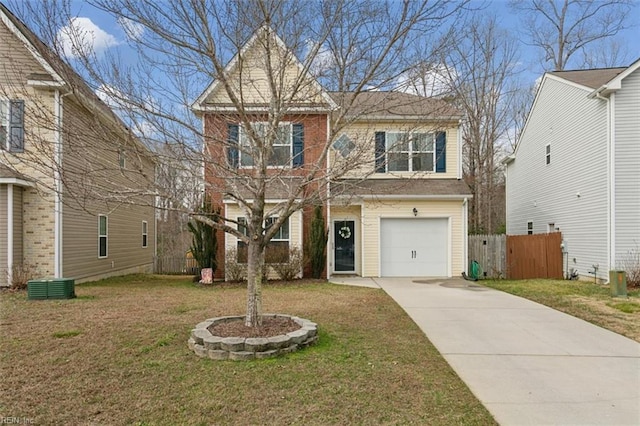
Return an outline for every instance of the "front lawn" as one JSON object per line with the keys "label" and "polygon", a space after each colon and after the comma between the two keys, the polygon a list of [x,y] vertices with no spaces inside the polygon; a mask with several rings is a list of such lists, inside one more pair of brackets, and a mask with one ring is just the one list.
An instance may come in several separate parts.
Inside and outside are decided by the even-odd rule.
{"label": "front lawn", "polygon": [[609,285],[601,285],[586,281],[546,280],[537,280],[520,280],[480,281],[484,285],[529,299],[585,320],[640,342],[640,289],[628,289],[628,298],[611,298]]}
{"label": "front lawn", "polygon": [[0,294],[0,374],[3,381],[0,409],[1,418],[16,418],[36,424],[318,424],[479,424],[495,424],[492,418],[407,315],[382,290],[303,282],[266,285],[263,294],[265,312],[280,312],[305,317],[319,324],[319,344],[287,357],[253,362],[213,361],[196,357],[186,346],[190,331],[198,322],[210,317],[244,313],[245,289],[241,284],[199,288],[186,279],[148,276],[131,276],[75,286],[78,299],[30,302],[25,292]]}

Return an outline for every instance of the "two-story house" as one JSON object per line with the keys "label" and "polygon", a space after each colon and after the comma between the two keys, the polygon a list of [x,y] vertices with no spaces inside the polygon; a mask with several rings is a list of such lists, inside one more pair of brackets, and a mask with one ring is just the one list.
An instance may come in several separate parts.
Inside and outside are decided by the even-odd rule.
{"label": "two-story house", "polygon": [[625,269],[625,261],[638,253],[640,242],[640,59],[628,67],[550,72],[544,75],[514,154],[506,160],[507,216],[507,233],[512,234],[543,233],[560,229],[565,243],[565,269],[576,269],[582,278],[596,277],[608,281],[608,270]]}
{"label": "two-story house", "polygon": [[0,3],[0,157],[0,286],[10,285],[15,272],[21,271],[33,278],[72,278],[79,282],[133,272],[151,272],[155,246],[154,196],[149,180],[154,178],[154,162],[150,153],[72,69],[57,56],[21,21]]}
{"label": "two-story house", "polygon": [[[226,165],[215,167],[205,166],[205,181],[213,188],[212,199],[224,208],[223,217],[242,223],[242,209],[234,193],[234,179],[238,179],[238,173],[223,174],[225,168],[252,168],[252,159],[242,150],[233,149],[235,143],[244,146],[247,131],[242,124],[247,118],[254,128],[260,129],[274,104],[268,69],[284,61],[271,59],[276,49],[279,58],[290,58],[275,75],[285,74],[281,87],[297,90],[289,99],[284,92],[286,113],[280,122],[271,165],[280,178],[267,188],[266,207],[287,199],[311,170],[318,170],[310,192],[296,193],[296,197],[310,196],[322,203],[330,232],[327,253],[327,275],[350,274],[367,277],[388,276],[417,276],[452,277],[465,269],[467,246],[467,202],[471,194],[462,177],[461,161],[460,114],[443,101],[402,93],[375,91],[356,93],[326,91],[295,57],[273,31],[263,28],[255,34],[224,69],[226,86],[219,80],[214,81],[193,104],[193,110],[202,117],[205,136],[205,151],[211,158],[226,159]],[[274,239],[277,244],[303,246],[309,233],[312,209],[305,205],[285,222]],[[224,259],[224,252],[238,247],[238,240],[232,235],[219,233],[218,259]],[[242,118],[230,97],[230,91],[245,106]],[[220,276],[224,276],[224,265],[218,267]]]}

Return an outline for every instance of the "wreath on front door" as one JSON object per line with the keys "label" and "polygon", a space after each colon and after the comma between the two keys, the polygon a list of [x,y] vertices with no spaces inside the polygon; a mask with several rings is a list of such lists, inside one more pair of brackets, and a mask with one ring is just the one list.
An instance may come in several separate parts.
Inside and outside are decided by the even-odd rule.
{"label": "wreath on front door", "polygon": [[344,226],[339,229],[338,234],[344,239],[348,239],[350,238],[352,234],[350,229],[348,226]]}

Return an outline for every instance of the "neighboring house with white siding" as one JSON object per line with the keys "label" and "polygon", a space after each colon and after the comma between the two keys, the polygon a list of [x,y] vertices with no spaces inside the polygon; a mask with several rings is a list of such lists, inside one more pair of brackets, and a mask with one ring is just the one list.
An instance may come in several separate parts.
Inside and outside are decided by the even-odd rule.
{"label": "neighboring house with white siding", "polygon": [[[265,61],[274,51],[266,51],[264,45],[277,46],[279,58],[293,58],[284,71],[288,77],[285,81],[300,82],[309,92],[287,106],[290,112],[279,126],[282,135],[277,144],[281,154],[274,160],[274,172],[281,176],[279,185],[267,188],[267,208],[277,205],[293,193],[288,181],[297,184],[306,171],[326,163],[327,170],[352,169],[338,179],[329,178],[321,186],[324,213],[329,229],[327,257],[327,275],[351,274],[366,277],[391,276],[453,277],[466,269],[467,237],[467,203],[472,194],[462,179],[460,125],[461,114],[444,101],[402,93],[377,91],[358,93],[327,92],[303,67],[274,32],[263,28],[252,37],[224,70],[238,97],[245,100],[250,121],[260,127],[268,114],[271,98]],[[224,208],[224,218],[241,223],[244,219],[240,202],[223,189],[245,171],[250,174],[252,163],[243,147],[250,143],[244,136],[240,115],[232,106],[227,90],[215,80],[194,103],[193,110],[203,121],[208,152],[215,158],[228,159],[228,164],[217,169],[231,168],[228,178],[210,167],[205,169],[205,181],[212,190],[211,198]],[[276,245],[303,247],[309,235],[313,206],[295,213],[286,221],[277,236]],[[240,249],[242,244],[232,235],[219,232],[218,259],[225,259],[225,251]],[[343,107],[348,108],[342,120],[348,123],[339,131],[332,128]],[[332,139],[328,160],[320,156],[323,148]],[[216,273],[223,278],[225,265],[220,264]],[[272,37],[273,43],[268,43],[260,37]]]}
{"label": "neighboring house with white siding", "polygon": [[[133,137],[123,124],[68,65],[57,56],[22,22],[0,3],[0,140],[0,286],[10,285],[14,274],[23,269],[33,278],[72,278],[79,282],[120,274],[151,271],[155,249],[154,198],[146,188],[143,175],[154,177],[154,164],[149,151]],[[134,195],[136,203],[113,202],[113,197],[121,193]]]}
{"label": "neighboring house with white siding", "polygon": [[598,279],[608,280],[608,270],[623,268],[626,260],[640,249],[640,59],[628,67],[600,69],[549,72],[544,75],[519,142],[513,155],[506,160],[507,214],[507,234],[545,233],[557,228],[562,232],[567,253],[568,269],[577,269],[582,278],[592,277],[596,267]]}

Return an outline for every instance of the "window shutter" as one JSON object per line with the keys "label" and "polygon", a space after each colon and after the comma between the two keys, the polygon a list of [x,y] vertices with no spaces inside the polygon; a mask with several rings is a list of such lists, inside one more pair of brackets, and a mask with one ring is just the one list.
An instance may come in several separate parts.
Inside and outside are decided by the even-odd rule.
{"label": "window shutter", "polygon": [[293,158],[293,167],[302,167],[304,164],[304,124],[293,124],[292,127]]}
{"label": "window shutter", "polygon": [[386,137],[385,136],[385,132],[375,132],[375,173],[385,173],[385,153],[386,149],[385,144]]}
{"label": "window shutter", "polygon": [[24,100],[12,100],[10,103],[10,117],[8,137],[9,137],[9,151],[23,151],[24,147]]}
{"label": "window shutter", "polygon": [[436,136],[436,172],[441,173],[446,172],[446,132],[438,132]]}
{"label": "window shutter", "polygon": [[239,165],[239,155],[238,151],[239,131],[239,126],[236,124],[228,124],[228,145],[227,150],[228,162],[231,167],[237,168]]}

